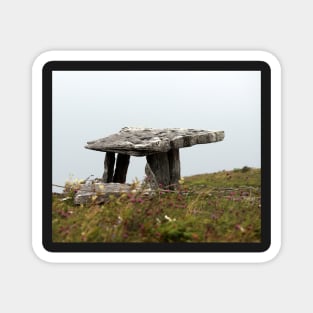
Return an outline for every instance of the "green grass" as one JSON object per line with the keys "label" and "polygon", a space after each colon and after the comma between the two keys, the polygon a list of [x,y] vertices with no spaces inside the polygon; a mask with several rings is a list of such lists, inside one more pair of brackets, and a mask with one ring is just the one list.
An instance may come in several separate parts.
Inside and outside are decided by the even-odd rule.
{"label": "green grass", "polygon": [[260,242],[261,228],[261,212],[260,169],[244,168],[210,174],[204,174],[186,177],[183,184],[174,192],[170,190],[159,190],[155,195],[145,196],[139,193],[123,194],[119,199],[112,196],[108,202],[103,204],[93,204],[77,206],[73,204],[74,193],[59,195],[53,194],[52,218],[53,242]]}

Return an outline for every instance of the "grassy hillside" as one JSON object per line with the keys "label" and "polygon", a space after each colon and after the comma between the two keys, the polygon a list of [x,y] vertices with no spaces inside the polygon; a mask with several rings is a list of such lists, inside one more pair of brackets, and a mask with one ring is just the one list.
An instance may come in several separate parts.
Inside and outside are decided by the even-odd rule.
{"label": "grassy hillside", "polygon": [[188,177],[182,180],[178,190],[159,190],[152,196],[145,196],[139,193],[123,194],[119,199],[112,196],[106,204],[93,204],[77,206],[73,204],[73,192],[67,195],[53,195],[52,214],[53,242],[60,242],[256,242],[260,242],[261,212],[260,186],[261,184],[260,169],[244,168],[210,174],[204,174]]}

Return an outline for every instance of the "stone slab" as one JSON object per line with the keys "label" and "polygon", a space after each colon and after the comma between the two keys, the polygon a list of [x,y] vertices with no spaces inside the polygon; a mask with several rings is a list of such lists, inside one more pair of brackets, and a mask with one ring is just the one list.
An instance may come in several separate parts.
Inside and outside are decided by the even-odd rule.
{"label": "stone slab", "polygon": [[178,149],[199,144],[204,144],[222,141],[225,135],[223,131],[216,131],[192,129],[176,128],[152,129],[154,128],[123,127],[118,133],[110,135],[110,136],[87,142],[85,148],[98,151],[119,153],[134,156],[145,156],[157,153],[167,152],[171,149]]}
{"label": "stone slab", "polygon": [[110,200],[111,195],[118,197],[125,193],[133,193],[140,192],[144,195],[148,195],[152,193],[152,190],[148,188],[142,189],[141,184],[134,188],[134,186],[130,184],[112,183],[104,183],[98,182],[96,183],[82,184],[80,188],[77,192],[74,198],[74,203],[78,205],[81,204],[87,204],[92,202],[98,204],[105,202]]}

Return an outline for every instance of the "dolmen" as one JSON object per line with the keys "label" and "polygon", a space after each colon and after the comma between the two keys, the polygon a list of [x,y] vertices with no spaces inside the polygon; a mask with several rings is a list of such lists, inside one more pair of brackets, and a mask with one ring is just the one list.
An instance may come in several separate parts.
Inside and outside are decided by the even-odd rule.
{"label": "dolmen", "polygon": [[175,188],[180,178],[180,164],[179,149],[193,146],[199,144],[207,144],[224,140],[224,131],[217,131],[177,128],[167,128],[159,129],[131,127],[124,127],[118,132],[107,137],[87,142],[85,148],[98,151],[106,152],[104,163],[104,172],[102,177],[103,183],[114,183],[125,184],[127,172],[130,160],[130,156],[140,157],[145,156],[147,161],[145,171],[148,180],[152,188],[164,187]]}

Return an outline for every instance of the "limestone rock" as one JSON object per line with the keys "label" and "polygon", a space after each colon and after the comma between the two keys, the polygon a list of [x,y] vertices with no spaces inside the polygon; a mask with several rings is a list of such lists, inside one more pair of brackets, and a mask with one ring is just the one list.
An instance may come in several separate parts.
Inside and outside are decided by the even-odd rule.
{"label": "limestone rock", "polygon": [[150,188],[154,190],[159,188],[159,185],[154,173],[153,172],[150,167],[149,163],[146,163],[145,170],[146,177],[145,179],[145,183],[147,183],[150,187]]}
{"label": "limestone rock", "polygon": [[115,154],[111,152],[107,152],[105,157],[104,164],[104,172],[102,178],[103,178],[103,182],[108,183],[112,182],[113,180],[114,169],[115,161]]}
{"label": "limestone rock", "polygon": [[125,193],[139,192],[144,195],[148,195],[151,193],[151,189],[142,189],[141,184],[136,187],[130,184],[112,183],[108,183],[96,182],[82,185],[75,195],[74,202],[76,204],[86,204],[92,202],[99,204],[110,200],[110,196],[118,197]]}
{"label": "limestone rock", "polygon": [[178,182],[181,177],[180,176],[180,164],[179,149],[172,149],[167,153],[168,155],[169,168],[170,182],[170,186],[178,185],[177,184]]}
{"label": "limestone rock", "polygon": [[118,154],[117,159],[115,172],[114,173],[113,182],[118,183],[125,183],[126,181],[126,177],[129,164],[130,156],[125,154]]}
{"label": "limestone rock", "polygon": [[154,176],[158,184],[158,185],[162,185],[159,187],[166,187],[170,185],[170,172],[169,167],[168,156],[166,152],[162,152],[164,153],[158,153],[150,155],[147,156],[147,163],[154,174]]}
{"label": "limestone rock", "polygon": [[85,148],[98,151],[111,152],[136,156],[144,156],[159,153],[167,152],[172,149],[177,149],[192,146],[198,144],[203,144],[216,142],[224,140],[224,131],[214,131],[190,129],[176,128],[153,129],[151,128],[124,127],[117,133],[104,138],[88,142]]}

